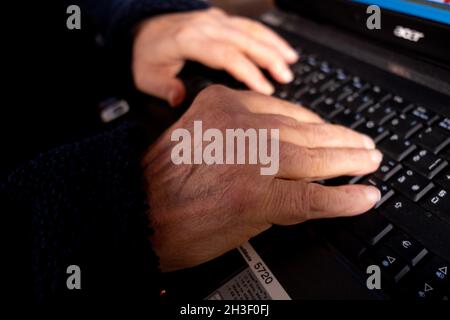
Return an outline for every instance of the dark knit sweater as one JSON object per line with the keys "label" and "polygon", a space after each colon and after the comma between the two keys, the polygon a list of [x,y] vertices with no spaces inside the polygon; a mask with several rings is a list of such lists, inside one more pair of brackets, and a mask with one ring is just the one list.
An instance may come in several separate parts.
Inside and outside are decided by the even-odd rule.
{"label": "dark knit sweater", "polygon": [[[128,122],[76,142],[70,139],[68,143],[56,146],[49,150],[41,150],[28,160],[20,159],[1,182],[0,193],[4,214],[19,216],[30,215],[32,225],[31,244],[33,298],[38,302],[110,301],[139,301],[154,302],[158,300],[161,284],[158,260],[152,249],[148,238],[151,231],[148,218],[149,211],[145,191],[145,181],[139,164],[142,153],[147,146],[137,125]],[[78,4],[81,8],[83,23],[87,21],[103,38],[106,47],[113,52],[131,43],[132,28],[144,18],[166,12],[203,8],[207,5],[201,1],[179,0],[95,0],[77,1],[71,0],[69,4]],[[69,275],[65,272],[70,264],[81,268],[81,290],[69,290],[65,284]],[[92,98],[79,87],[77,91],[76,102],[81,107],[80,100]],[[33,131],[22,131],[25,138],[33,138]],[[37,101],[33,108],[44,108],[44,102]],[[58,113],[51,119],[56,123],[61,120]],[[18,139],[11,144],[19,144],[20,149],[26,148]],[[42,137],[58,136],[58,132],[52,132]],[[89,44],[93,39],[85,39]],[[129,61],[125,61],[123,65],[129,65]],[[56,79],[58,83],[65,79]]]}

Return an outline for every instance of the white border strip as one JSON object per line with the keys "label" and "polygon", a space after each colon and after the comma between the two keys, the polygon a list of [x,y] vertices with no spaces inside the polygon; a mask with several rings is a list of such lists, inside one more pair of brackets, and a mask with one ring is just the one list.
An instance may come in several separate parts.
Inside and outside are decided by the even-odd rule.
{"label": "white border strip", "polygon": [[[291,298],[281,285],[272,272],[264,262],[262,259],[251,245],[251,244],[247,242],[239,247],[238,249],[241,254],[249,266],[252,272],[256,277],[261,285],[262,285],[273,300],[292,300]],[[254,266],[256,265],[263,266],[265,269],[273,279],[273,281],[268,284],[261,277],[262,273],[258,270],[261,269]]]}

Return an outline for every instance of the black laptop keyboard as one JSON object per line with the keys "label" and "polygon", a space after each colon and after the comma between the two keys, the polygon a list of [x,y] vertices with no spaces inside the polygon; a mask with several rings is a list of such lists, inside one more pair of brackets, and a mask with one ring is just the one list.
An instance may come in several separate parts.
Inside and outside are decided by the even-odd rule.
{"label": "black laptop keyboard", "polygon": [[[335,248],[361,269],[362,274],[366,275],[367,265],[378,265],[381,269],[383,291],[393,298],[430,299],[449,299],[450,246],[450,119],[436,113],[377,85],[371,83],[311,54],[301,52],[301,60],[292,67],[296,79],[288,85],[276,84],[276,96],[311,109],[328,121],[348,127],[372,137],[385,156],[377,172],[365,177],[344,177],[322,182],[329,185],[361,183],[375,185],[382,193],[382,198],[375,208],[360,216],[334,220],[325,233]],[[243,85],[226,77],[227,81],[212,81],[201,78],[201,87],[213,82],[221,82],[238,89]]]}
{"label": "black laptop keyboard", "polygon": [[330,122],[346,126],[372,137],[385,156],[377,173],[362,177],[346,177],[324,182],[325,184],[361,183],[374,185],[380,189],[383,197],[373,210],[358,217],[339,219],[335,223],[331,236],[333,245],[359,267],[364,274],[368,265],[378,265],[383,273],[382,287],[386,293],[395,298],[430,299],[449,299],[450,244],[450,119],[436,113],[383,88],[368,82],[312,55],[302,53],[302,58],[293,68],[296,78],[291,84],[277,86],[276,96],[304,106],[316,112]]}

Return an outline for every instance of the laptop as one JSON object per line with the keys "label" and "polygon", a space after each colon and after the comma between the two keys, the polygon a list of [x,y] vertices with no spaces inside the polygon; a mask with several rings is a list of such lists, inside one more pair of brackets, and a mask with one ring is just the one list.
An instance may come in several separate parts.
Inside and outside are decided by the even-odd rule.
{"label": "laptop", "polygon": [[[320,0],[277,0],[277,9],[261,16],[261,21],[277,31],[300,53],[300,59],[292,68],[296,79],[288,85],[276,84],[276,96],[313,110],[329,122],[342,125],[371,136],[384,154],[384,159],[378,171],[367,176],[339,178],[320,182],[326,185],[362,183],[377,186],[383,194],[375,208],[358,217],[310,221],[300,225],[287,227],[274,227],[235,250],[202,266],[168,275],[169,282],[180,298],[221,299],[362,299],[449,300],[450,294],[450,2],[445,0]],[[244,88],[242,84],[221,73],[193,64],[186,67],[182,74],[193,98],[199,90],[212,83],[221,83],[236,88]]]}

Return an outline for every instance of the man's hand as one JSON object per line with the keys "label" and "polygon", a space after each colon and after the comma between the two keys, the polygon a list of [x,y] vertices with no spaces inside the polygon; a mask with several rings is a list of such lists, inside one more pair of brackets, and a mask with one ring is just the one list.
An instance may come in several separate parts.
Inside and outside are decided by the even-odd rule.
{"label": "man's hand", "polygon": [[260,71],[259,67],[268,70],[272,77],[278,81],[284,83],[290,82],[293,76],[287,64],[295,62],[298,58],[296,52],[281,38],[265,26],[255,21],[240,17],[230,17],[217,8],[208,10],[185,13],[166,14],[144,21],[139,27],[134,40],[132,68],[135,84],[139,90],[166,100],[173,106],[179,105],[185,97],[185,89],[182,82],[176,76],[182,68],[186,60],[197,61],[212,68],[226,71],[255,91],[269,95],[273,93],[273,87]]}
{"label": "man's hand", "polygon": [[[316,180],[344,175],[363,175],[375,171],[379,166],[382,156],[370,138],[343,127],[326,123],[316,115],[297,105],[249,91],[236,91],[220,86],[211,86],[201,92],[187,112],[150,147],[142,162],[148,182],[148,200],[150,204],[150,219],[155,232],[151,239],[153,246],[160,258],[162,271],[169,271],[194,266],[212,259],[236,247],[275,224],[282,225],[296,224],[309,219],[356,215],[369,210],[380,198],[380,192],[374,187],[362,185],[351,185],[327,187],[312,182]],[[254,128],[280,129],[280,169],[275,176],[261,176],[258,165],[183,165],[174,165],[171,160],[171,152],[176,142],[171,142],[171,133],[178,128],[185,128],[193,134],[193,124],[194,120],[202,120],[204,129],[217,128],[224,133],[225,129]]]}

